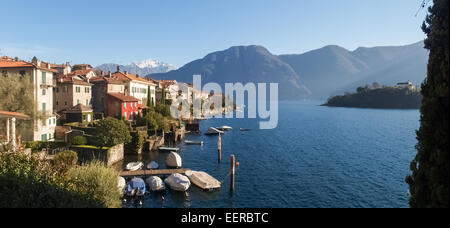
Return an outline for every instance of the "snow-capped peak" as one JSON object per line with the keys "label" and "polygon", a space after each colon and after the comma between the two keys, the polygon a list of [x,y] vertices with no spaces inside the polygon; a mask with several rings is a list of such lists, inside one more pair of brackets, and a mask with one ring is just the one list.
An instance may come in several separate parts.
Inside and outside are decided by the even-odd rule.
{"label": "snow-capped peak", "polygon": [[171,64],[166,63],[159,61],[151,59],[147,59],[149,60],[145,60],[140,62],[131,63],[141,69],[146,68],[157,68],[161,67],[168,68],[177,68]]}

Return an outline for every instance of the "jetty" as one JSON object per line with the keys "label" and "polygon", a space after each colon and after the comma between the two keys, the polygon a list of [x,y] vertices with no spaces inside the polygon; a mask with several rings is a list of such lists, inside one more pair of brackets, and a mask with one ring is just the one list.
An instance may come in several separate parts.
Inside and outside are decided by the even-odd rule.
{"label": "jetty", "polygon": [[164,175],[169,175],[177,173],[181,174],[185,174],[187,170],[188,172],[190,169],[183,168],[181,169],[167,169],[151,170],[147,170],[127,171],[121,171],[119,174],[119,176],[125,177],[144,176]]}

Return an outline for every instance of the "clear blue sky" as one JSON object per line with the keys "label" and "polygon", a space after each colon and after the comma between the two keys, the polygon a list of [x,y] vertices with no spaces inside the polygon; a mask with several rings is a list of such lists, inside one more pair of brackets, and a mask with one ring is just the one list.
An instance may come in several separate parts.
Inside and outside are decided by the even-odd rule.
{"label": "clear blue sky", "polygon": [[151,58],[181,66],[191,61],[202,57],[211,52],[226,49],[231,46],[256,44],[264,46],[275,54],[300,53],[332,44],[339,45],[351,50],[360,46],[401,45],[413,43],[425,38],[420,28],[426,13],[424,9],[415,17],[422,0],[223,0],[162,0],[122,1],[110,0],[106,1],[96,0],[59,1],[43,0],[18,1],[0,0],[0,13],[2,20],[0,31],[0,54],[29,59],[35,55],[44,60],[55,62],[89,63],[93,65],[111,62],[125,64]]}

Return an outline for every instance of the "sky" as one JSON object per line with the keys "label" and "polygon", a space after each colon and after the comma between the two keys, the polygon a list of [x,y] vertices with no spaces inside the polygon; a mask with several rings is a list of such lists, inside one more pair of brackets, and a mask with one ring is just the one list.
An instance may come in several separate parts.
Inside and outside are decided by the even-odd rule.
{"label": "sky", "polygon": [[338,45],[351,50],[361,46],[366,47],[393,45],[407,45],[426,38],[420,28],[426,14],[426,10],[418,11],[422,0],[233,0],[130,0],[126,1],[112,0],[105,1],[101,0],[88,1],[24,0],[18,1],[0,0],[0,13],[2,20],[0,28],[0,54],[28,60],[35,56],[45,61],[55,62],[88,63],[95,66],[105,63],[128,64],[150,58],[173,64],[180,67],[189,62],[203,57],[211,52],[224,50],[232,46],[243,45],[262,45],[274,54],[298,54],[328,45]]}

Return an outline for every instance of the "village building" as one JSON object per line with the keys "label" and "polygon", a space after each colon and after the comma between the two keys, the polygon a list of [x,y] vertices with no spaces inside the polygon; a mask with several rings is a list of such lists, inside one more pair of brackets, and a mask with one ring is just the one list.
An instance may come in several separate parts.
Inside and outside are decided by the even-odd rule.
{"label": "village building", "polygon": [[58,77],[57,81],[57,85],[55,89],[54,104],[54,110],[59,113],[69,109],[76,105],[81,104],[90,107],[92,106],[92,85],[89,81],[89,79],[82,75],[76,74],[76,72],[73,72],[67,75],[62,75]]}
{"label": "village building", "polygon": [[124,118],[122,119],[133,121],[131,120],[136,120],[139,114],[139,107],[138,102],[140,101],[136,98],[123,93],[108,93],[108,97],[107,101],[108,109],[107,115],[111,117],[120,118]]}
{"label": "village building", "polygon": [[117,72],[113,73],[111,77],[116,79],[125,83],[125,91],[127,95],[137,98],[139,105],[143,106],[147,105],[148,98],[150,100],[149,104],[154,107],[156,103],[155,94],[156,96],[156,84],[152,82],[149,78],[143,77],[126,72],[128,71],[122,72],[120,71],[120,67],[117,67]]}
{"label": "village building", "polygon": [[415,87],[412,82],[408,81],[409,82],[401,82],[397,83],[397,87],[402,88],[407,88],[411,90],[412,90],[416,89],[416,85]]}
{"label": "village building", "polygon": [[41,61],[35,57],[31,62],[23,61],[6,57],[2,57],[0,61],[0,73],[5,74],[16,74],[23,77],[27,77],[33,82],[33,93],[35,108],[36,112],[40,113],[42,117],[33,119],[33,127],[22,135],[23,140],[28,141],[53,141],[55,132],[56,122],[56,116],[53,111],[53,88],[55,87],[54,74],[58,74],[58,71],[51,68],[51,64]]}
{"label": "village building", "polygon": [[66,75],[72,72],[72,68],[69,62],[64,63],[66,64],[51,64],[51,68],[58,71],[57,75],[62,75],[60,74]]}
{"label": "village building", "polygon": [[73,66],[73,70],[91,70],[94,68],[89,64],[76,64]]}
{"label": "village building", "polygon": [[107,101],[108,97],[108,93],[125,93],[125,85],[126,83],[117,79],[112,77],[112,74],[108,74],[99,76],[91,78],[89,82],[93,84],[92,90],[93,100],[92,104],[95,116],[101,116],[108,113],[108,103]]}
{"label": "village building", "polygon": [[78,123],[88,124],[93,122],[93,110],[91,107],[83,105],[84,104],[78,104],[64,111],[65,118],[65,122],[67,123],[80,122]]}

